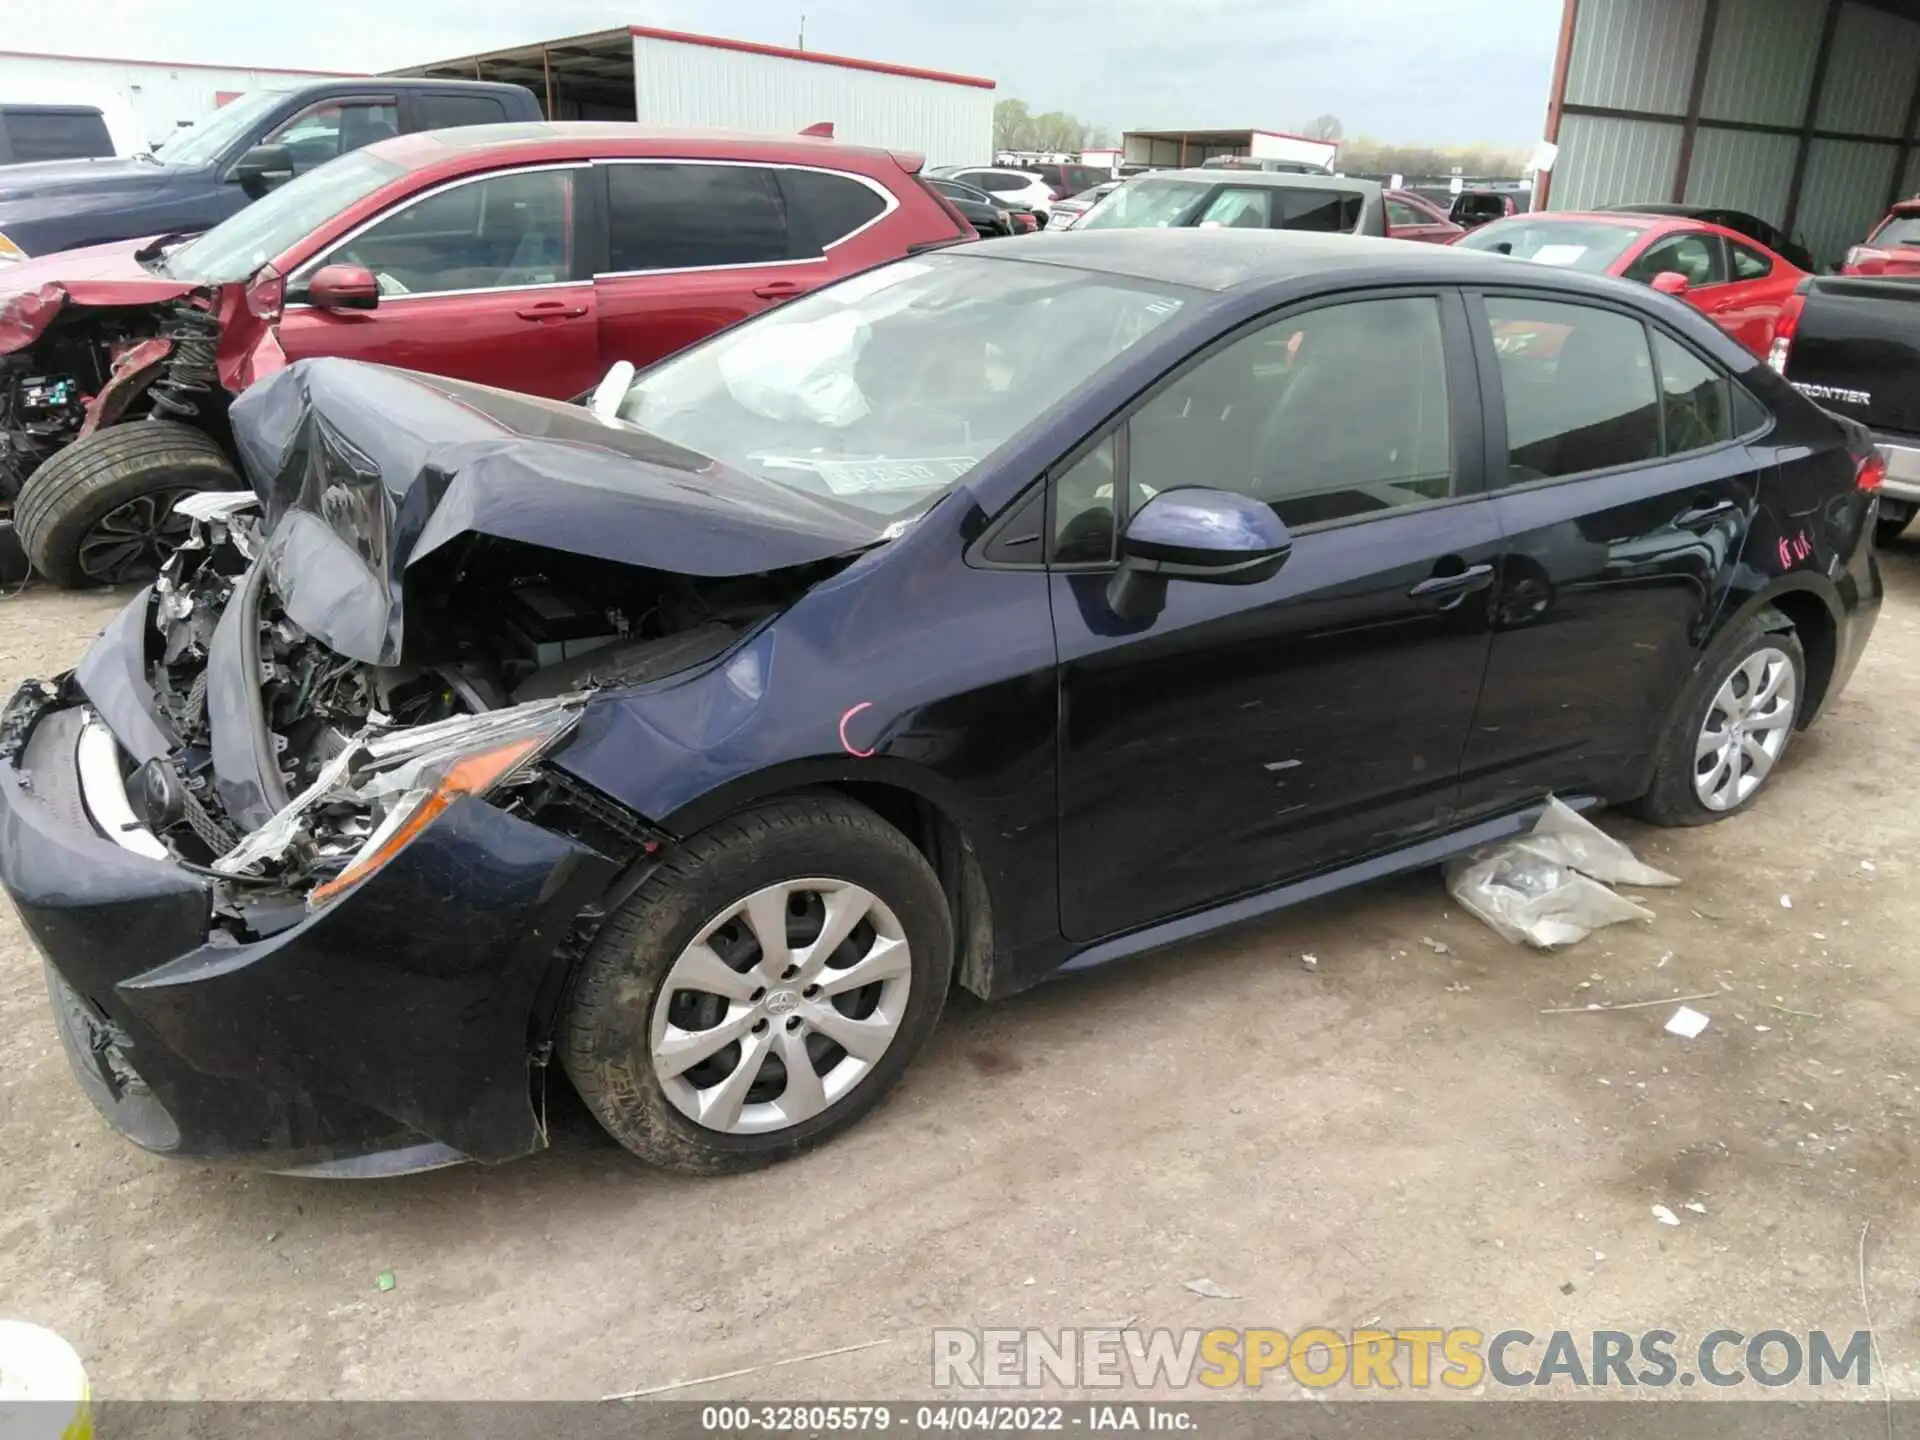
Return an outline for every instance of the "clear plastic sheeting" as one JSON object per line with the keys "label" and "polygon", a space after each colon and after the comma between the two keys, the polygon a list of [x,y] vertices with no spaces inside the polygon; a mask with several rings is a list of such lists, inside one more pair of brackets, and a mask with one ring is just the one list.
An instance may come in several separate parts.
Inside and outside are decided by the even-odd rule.
{"label": "clear plastic sheeting", "polygon": [[1608,888],[1613,884],[1647,887],[1677,886],[1678,878],[1641,862],[1627,846],[1598,829],[1557,799],[1549,797],[1544,813],[1528,835],[1481,850],[1448,864],[1445,873],[1449,892],[1465,908],[1507,940],[1546,949],[1574,944],[1598,928],[1631,920],[1652,921],[1654,913]]}

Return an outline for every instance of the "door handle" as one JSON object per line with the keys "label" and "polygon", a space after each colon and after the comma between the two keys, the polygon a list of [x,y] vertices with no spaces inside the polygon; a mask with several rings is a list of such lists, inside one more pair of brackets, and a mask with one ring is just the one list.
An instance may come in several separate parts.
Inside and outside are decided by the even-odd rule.
{"label": "door handle", "polygon": [[1737,509],[1736,503],[1730,499],[1712,500],[1705,496],[1697,496],[1688,508],[1675,517],[1673,523],[1677,528],[1690,529],[1711,524],[1729,515]]}
{"label": "door handle", "polygon": [[1411,598],[1460,597],[1491,586],[1493,577],[1493,565],[1484,563],[1466,567],[1458,572],[1433,575],[1412,587],[1408,593]]}
{"label": "door handle", "polygon": [[788,298],[799,293],[805,288],[801,283],[793,281],[775,281],[754,288],[753,293],[758,297],[768,299]]}
{"label": "door handle", "polygon": [[563,301],[544,301],[515,310],[517,317],[524,320],[538,321],[576,318],[587,313],[587,306]]}

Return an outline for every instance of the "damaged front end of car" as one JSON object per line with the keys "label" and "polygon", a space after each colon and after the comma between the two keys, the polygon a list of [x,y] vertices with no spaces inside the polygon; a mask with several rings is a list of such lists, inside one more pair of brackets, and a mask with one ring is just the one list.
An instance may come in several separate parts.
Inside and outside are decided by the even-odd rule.
{"label": "damaged front end of car", "polygon": [[0,720],[0,877],[47,962],[56,1019],[82,1087],[129,1138],[159,1152],[249,1159],[308,1174],[374,1174],[466,1159],[500,1161],[544,1146],[543,1072],[572,969],[612,900],[673,837],[556,763],[576,728],[602,698],[691,684],[853,553],[828,519],[727,502],[689,524],[666,504],[686,474],[566,438],[585,414],[336,360],[297,366],[242,397],[234,430],[256,492],[199,494],[181,503],[193,534],[67,676],[21,688]]}

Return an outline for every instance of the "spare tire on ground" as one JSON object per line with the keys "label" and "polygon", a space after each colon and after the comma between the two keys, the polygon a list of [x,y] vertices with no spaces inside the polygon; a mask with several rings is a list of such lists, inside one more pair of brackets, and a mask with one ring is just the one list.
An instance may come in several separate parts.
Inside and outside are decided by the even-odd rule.
{"label": "spare tire on ground", "polygon": [[188,534],[188,521],[171,513],[180,498],[199,491],[241,489],[240,475],[215,440],[200,430],[172,421],[143,419],[102,430],[69,445],[38,468],[23,485],[14,506],[14,523],[34,570],[59,587],[73,589],[140,582],[152,578],[168,554]]}

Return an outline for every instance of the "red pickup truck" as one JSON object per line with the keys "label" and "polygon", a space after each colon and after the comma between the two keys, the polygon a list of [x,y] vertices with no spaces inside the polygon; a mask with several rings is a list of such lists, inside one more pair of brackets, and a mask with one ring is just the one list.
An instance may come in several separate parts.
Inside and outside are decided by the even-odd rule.
{"label": "red pickup truck", "polygon": [[421,133],[376,143],[303,174],[198,238],[121,242],[0,266],[0,518],[8,506],[34,568],[62,587],[126,582],[150,575],[186,530],[171,511],[186,492],[239,486],[225,420],[229,397],[290,360],[323,355],[362,359],[562,399],[582,394],[620,360],[643,366],[768,306],[910,251],[973,237],[957,210],[920,181],[921,157],[813,138],[691,135],[602,123],[527,123]]}

